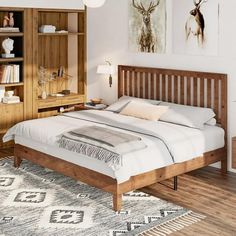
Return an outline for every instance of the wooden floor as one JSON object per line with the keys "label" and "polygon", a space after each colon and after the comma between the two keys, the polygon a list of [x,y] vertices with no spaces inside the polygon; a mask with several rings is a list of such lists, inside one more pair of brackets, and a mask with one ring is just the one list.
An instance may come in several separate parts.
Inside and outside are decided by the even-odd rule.
{"label": "wooden floor", "polygon": [[163,199],[205,215],[206,219],[172,235],[185,236],[185,235],[192,236],[214,236],[218,235],[225,236],[236,236],[236,174],[231,173],[223,177],[218,169],[208,167],[180,176],[179,179],[179,184],[178,191],[173,191],[170,187],[173,182],[167,181],[162,183],[169,186],[169,187],[160,184],[156,184],[145,189],[145,191]]}
{"label": "wooden floor", "polygon": [[[144,191],[152,194],[163,199],[174,203],[192,210],[196,212],[201,213],[207,216],[206,219],[189,227],[187,227],[183,230],[171,235],[184,236],[214,236],[218,235],[223,236],[236,236],[236,174],[231,173],[226,176],[221,176],[219,170],[209,167],[207,168],[201,169],[179,177],[179,186],[178,191],[174,191],[171,189],[172,181],[166,181],[161,184],[156,184],[144,189]],[[0,150],[0,158],[7,156],[12,155],[12,149],[10,150]]]}

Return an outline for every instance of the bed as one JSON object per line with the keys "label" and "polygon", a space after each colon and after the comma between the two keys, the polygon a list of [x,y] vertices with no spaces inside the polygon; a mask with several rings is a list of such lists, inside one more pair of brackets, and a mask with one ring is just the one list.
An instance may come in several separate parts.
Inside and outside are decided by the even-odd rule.
{"label": "bed", "polygon": [[[223,74],[196,72],[127,66],[119,66],[118,81],[118,96],[121,97],[125,95],[129,96],[195,106],[213,108],[215,113],[218,126],[206,126],[203,131],[160,121],[156,127],[151,123],[147,127],[145,121],[132,117],[126,117],[106,111],[86,111],[67,113],[65,115],[43,119],[28,121],[26,126],[17,126],[8,132],[8,136],[15,139],[14,157],[14,167],[19,167],[23,159],[25,159],[96,187],[113,194],[113,209],[118,212],[122,208],[122,194],[134,190],[156,183],[211,164],[221,161],[222,174],[227,172],[227,76]],[[66,131],[95,122],[106,126],[108,121],[114,124],[118,121],[124,125],[125,132],[131,133],[145,126],[145,132],[139,133],[148,146],[148,150],[143,150],[125,155],[123,167],[117,169],[109,166],[98,160],[82,157],[75,153],[59,148],[55,137]],[[170,155],[162,140],[150,136],[150,131],[156,128],[160,130],[163,138],[168,139],[167,133],[174,131],[177,140],[183,140],[178,143],[174,143],[169,147],[176,155]],[[182,149],[189,146],[193,147],[187,152]],[[121,128],[116,126],[112,129]]]}

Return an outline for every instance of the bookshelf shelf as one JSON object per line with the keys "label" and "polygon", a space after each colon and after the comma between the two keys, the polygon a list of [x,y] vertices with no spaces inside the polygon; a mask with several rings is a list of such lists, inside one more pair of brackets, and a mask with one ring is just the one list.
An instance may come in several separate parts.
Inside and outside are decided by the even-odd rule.
{"label": "bookshelf shelf", "polygon": [[0,63],[15,62],[23,62],[24,60],[24,58],[22,57],[17,57],[13,58],[0,58]]}
{"label": "bookshelf shelf", "polygon": [[38,33],[39,36],[65,36],[76,35],[74,36],[79,35],[86,35],[84,33],[74,32],[71,32],[67,33]]}
{"label": "bookshelf shelf", "polygon": [[5,84],[7,83],[3,84],[5,83],[0,83],[0,88],[1,86],[6,87],[17,87],[24,86],[24,83],[9,83]]}
{"label": "bookshelf shelf", "polygon": [[20,103],[14,103],[10,104],[0,103],[0,109],[1,107],[14,106],[23,106],[23,102],[18,102]]}
{"label": "bookshelf shelf", "polygon": [[20,32],[0,32],[0,37],[20,37],[24,36],[24,33]]}

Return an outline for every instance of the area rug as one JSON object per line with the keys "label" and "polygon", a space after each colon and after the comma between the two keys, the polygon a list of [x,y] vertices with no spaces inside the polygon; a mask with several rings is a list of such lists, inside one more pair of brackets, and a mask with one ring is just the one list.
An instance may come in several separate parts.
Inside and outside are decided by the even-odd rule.
{"label": "area rug", "polygon": [[112,210],[112,195],[95,188],[34,164],[24,160],[19,170],[14,168],[12,158],[8,158],[0,161],[0,235],[11,236],[74,236],[105,236],[158,235],[165,236],[204,219],[204,216],[195,213],[181,207],[141,192],[131,192],[123,195],[123,210],[117,213]]}

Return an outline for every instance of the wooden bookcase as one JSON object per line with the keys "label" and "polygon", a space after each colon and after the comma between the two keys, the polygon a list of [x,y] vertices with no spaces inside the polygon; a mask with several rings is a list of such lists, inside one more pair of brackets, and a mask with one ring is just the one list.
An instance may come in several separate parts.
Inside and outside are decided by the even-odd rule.
{"label": "wooden bookcase", "polygon": [[[9,91],[10,90],[14,91],[14,94],[20,97],[20,103],[12,104],[6,104],[0,103],[0,139],[1,139],[9,127],[23,120],[24,120],[24,109],[25,95],[24,91],[25,81],[25,69],[24,71],[26,60],[25,55],[25,35],[28,31],[27,27],[24,23],[25,15],[26,13],[24,9],[11,9],[10,11],[14,13],[15,27],[19,27],[20,31],[19,33],[14,33],[8,32],[0,33],[0,45],[1,47],[0,54],[4,53],[1,45],[2,45],[3,40],[9,38],[14,40],[14,48],[13,52],[16,56],[13,58],[2,58],[0,55],[0,65],[8,65],[15,64],[20,66],[20,83],[8,83],[6,84],[0,83],[0,87],[4,87],[5,91]],[[9,9],[1,8],[0,11],[0,25],[2,28],[3,17],[4,19],[5,14],[9,12]],[[12,143],[5,144],[4,146],[0,140],[0,147],[8,147]]]}
{"label": "wooden bookcase", "polygon": [[[20,28],[20,33],[0,33],[0,47],[3,40],[8,37],[14,39],[14,52],[17,57],[10,59],[6,59],[0,58],[0,64],[16,64],[20,65],[20,83],[10,84],[1,84],[0,86],[4,86],[6,90],[14,90],[15,94],[20,97],[21,103],[10,105],[0,103],[0,149],[11,145],[11,143],[5,144],[1,142],[2,137],[8,129],[18,122],[34,118],[49,117],[47,116],[57,115],[61,107],[68,108],[73,105],[85,102],[86,98],[86,10],[63,10],[19,8],[0,8],[0,27],[2,26],[3,18],[6,12],[14,12],[15,26]],[[62,66],[66,74],[71,76],[69,80],[56,79],[46,85],[46,90],[47,94],[56,93],[66,89],[71,90],[71,94],[63,97],[52,97],[48,96],[46,100],[40,98],[41,93],[38,82],[39,78],[39,66],[45,67],[49,73],[56,72]],[[68,31],[68,33],[40,33],[38,28],[42,25],[51,25],[56,26],[57,31],[62,30]]]}
{"label": "wooden bookcase", "polygon": [[[35,114],[37,113],[37,117],[44,117],[57,114],[60,107],[66,107],[85,102],[85,80],[86,74],[85,70],[86,52],[86,11],[72,11],[60,10],[34,9],[35,22],[34,43],[35,47],[34,50],[37,56],[34,58],[35,70],[35,77],[38,77],[38,70],[40,66],[47,68],[47,71],[51,74],[57,72],[60,67],[64,68],[65,73],[71,76],[69,80],[61,79],[59,77],[46,85],[46,92],[49,94],[54,94],[66,89],[70,90],[71,94],[64,97],[52,97],[50,96],[46,99],[41,99],[40,96],[41,91],[37,88],[37,107]],[[63,30],[68,32],[66,33],[40,33],[38,29],[43,25],[55,25],[57,31]]]}

